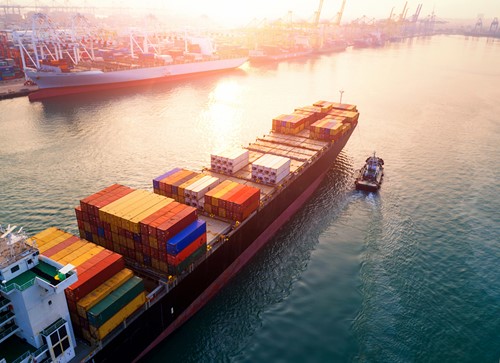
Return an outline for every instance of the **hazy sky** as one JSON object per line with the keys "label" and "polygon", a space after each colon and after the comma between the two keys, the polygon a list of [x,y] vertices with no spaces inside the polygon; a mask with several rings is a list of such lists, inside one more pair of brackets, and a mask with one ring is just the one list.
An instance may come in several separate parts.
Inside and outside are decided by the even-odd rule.
{"label": "hazy sky", "polygon": [[[38,0],[38,4],[51,5],[55,3],[62,4],[81,5],[141,7],[146,8],[160,8],[173,15],[191,15],[195,17],[202,15],[206,15],[215,20],[225,19],[235,23],[246,24],[255,18],[262,19],[274,19],[286,16],[290,10],[293,17],[312,20],[314,13],[318,10],[319,0],[177,0],[56,0]],[[411,16],[415,11],[419,3],[423,4],[421,18],[428,16],[434,11],[438,18],[471,19],[476,19],[479,14],[483,14],[485,20],[500,16],[500,0],[417,0],[408,2],[407,18]],[[344,13],[344,20],[351,20],[365,16],[378,19],[387,18],[394,7],[394,14],[401,14],[406,1],[402,0],[347,0]],[[342,0],[324,0],[321,19],[332,19],[340,8]],[[19,3],[35,4],[33,0],[18,0]],[[17,2],[14,0],[10,0],[11,5]]]}
{"label": "hazy sky", "polygon": [[[215,17],[223,16],[241,19],[264,18],[273,18],[285,15],[290,11],[302,18],[312,18],[318,7],[320,1],[304,0],[179,0],[173,1],[163,0],[144,0],[139,3],[150,7],[156,4],[161,7],[184,13],[203,14]],[[426,16],[434,11],[439,18],[475,18],[480,14],[484,14],[485,18],[500,17],[500,0],[417,0],[408,2],[408,15],[413,14],[419,3],[423,4],[421,15]],[[393,7],[396,14],[401,13],[406,1],[400,0],[346,0],[344,15],[346,19],[354,19],[365,15],[369,17],[382,18],[388,17]],[[333,18],[340,8],[342,0],[323,0],[322,18]],[[137,4],[137,1],[113,1],[119,4],[125,3]]]}

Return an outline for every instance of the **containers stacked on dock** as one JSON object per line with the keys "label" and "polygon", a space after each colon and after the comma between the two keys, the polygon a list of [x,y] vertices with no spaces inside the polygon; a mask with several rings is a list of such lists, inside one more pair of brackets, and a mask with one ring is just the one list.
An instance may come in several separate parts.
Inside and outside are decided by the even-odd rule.
{"label": "containers stacked on dock", "polygon": [[[65,290],[66,297],[74,331],[80,336],[90,342],[102,339],[145,303],[145,290],[141,279],[133,276],[133,272],[125,268],[123,256],[97,245],[52,227],[43,231],[32,237],[36,244],[41,254],[63,265],[70,264],[75,266],[79,279]],[[94,319],[96,315],[90,309],[101,301],[112,301],[106,307],[100,310],[99,320]],[[135,282],[133,289],[117,289],[131,279]]]}
{"label": "containers stacked on dock", "polygon": [[252,163],[252,179],[266,184],[277,184],[287,176],[290,172],[291,159],[284,157],[270,154],[266,154],[261,157]]}
{"label": "containers stacked on dock", "polygon": [[233,175],[233,174],[241,169],[249,163],[249,154],[248,150],[240,149],[234,149],[215,154],[211,154],[211,169],[216,172]]}
{"label": "containers stacked on dock", "polygon": [[[80,235],[96,238],[97,243],[118,252],[144,266],[163,272],[169,272],[167,246],[172,238],[197,221],[197,209],[177,202],[170,198],[143,190],[132,190],[125,194],[126,187],[120,186],[112,186],[82,200],[79,207],[75,208],[79,226],[83,226]],[[122,197],[116,198],[116,190],[121,190]],[[179,179],[186,178],[187,173],[183,173],[184,176]],[[171,175],[179,173],[179,171],[175,171]],[[97,236],[92,232],[97,230]],[[103,200],[110,201],[104,204]]]}
{"label": "containers stacked on dock", "polygon": [[254,211],[259,207],[260,199],[260,189],[235,182],[229,180],[225,180],[216,187],[205,194],[205,200],[204,209],[209,213],[216,216],[240,222],[244,220]]}

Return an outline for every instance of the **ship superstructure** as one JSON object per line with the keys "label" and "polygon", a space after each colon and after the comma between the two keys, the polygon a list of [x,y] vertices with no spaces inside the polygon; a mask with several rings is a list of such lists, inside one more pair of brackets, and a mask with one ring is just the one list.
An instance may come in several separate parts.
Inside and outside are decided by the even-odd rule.
{"label": "ship superstructure", "polygon": [[64,266],[40,255],[35,243],[29,245],[26,234],[21,230],[15,231],[16,225],[5,229],[0,227],[0,362],[31,362],[44,360],[63,363],[68,362],[75,356],[75,339],[64,291],[68,286],[77,281],[77,275],[71,265]]}

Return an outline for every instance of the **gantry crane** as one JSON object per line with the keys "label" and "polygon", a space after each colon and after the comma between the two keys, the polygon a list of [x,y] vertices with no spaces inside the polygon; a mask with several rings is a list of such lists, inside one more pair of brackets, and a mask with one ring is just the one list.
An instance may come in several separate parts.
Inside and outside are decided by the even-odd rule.
{"label": "gantry crane", "polygon": [[314,24],[315,27],[317,27],[319,23],[321,12],[323,4],[323,0],[320,0],[319,4],[318,9],[315,13]]}
{"label": "gantry crane", "polygon": [[337,13],[333,22],[333,25],[339,26],[342,18],[345,6],[346,0],[343,0],[341,7],[338,13]]}
{"label": "gantry crane", "polygon": [[495,34],[497,31],[499,24],[498,18],[496,17],[495,17],[492,22],[490,26],[489,33],[491,34]]}

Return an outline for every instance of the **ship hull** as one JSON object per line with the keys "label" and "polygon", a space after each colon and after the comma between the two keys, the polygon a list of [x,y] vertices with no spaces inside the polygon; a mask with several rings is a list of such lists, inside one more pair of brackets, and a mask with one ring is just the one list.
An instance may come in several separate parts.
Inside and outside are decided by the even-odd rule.
{"label": "ship hull", "polygon": [[28,96],[30,101],[38,101],[49,98],[68,95],[123,88],[160,83],[172,82],[188,78],[211,74],[238,68],[247,61],[246,57],[191,63],[169,65],[157,67],[142,68],[104,72],[99,71],[63,72],[45,72],[26,69],[26,75],[38,85],[39,90],[32,93]]}
{"label": "ship hull", "polygon": [[339,140],[318,157],[312,164],[257,213],[245,221],[229,236],[229,240],[218,248],[166,295],[148,309],[137,319],[130,324],[109,343],[92,357],[92,362],[130,361],[133,356],[137,362],[199,310],[226,285],[229,280],[242,268],[300,208],[311,196],[319,185],[353,132],[354,126]]}
{"label": "ship hull", "polygon": [[306,51],[302,52],[290,52],[279,54],[274,54],[252,55],[250,56],[249,60],[251,64],[259,64],[276,62],[307,57],[312,55],[314,53],[311,51]]}

